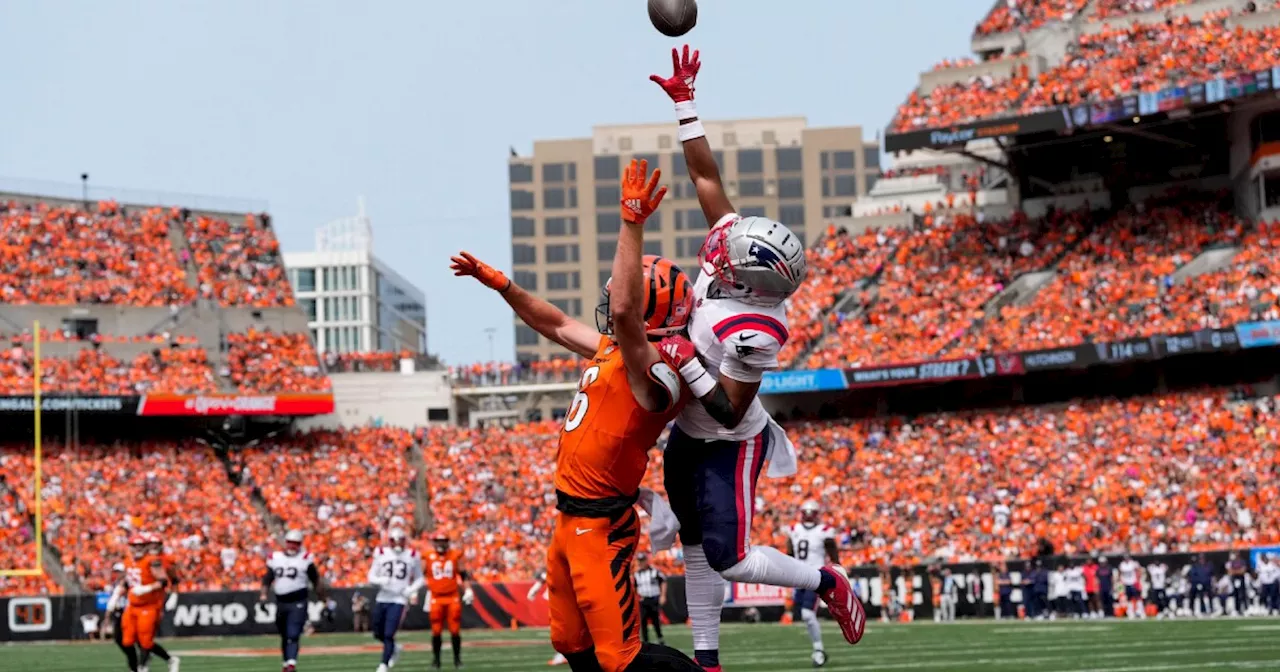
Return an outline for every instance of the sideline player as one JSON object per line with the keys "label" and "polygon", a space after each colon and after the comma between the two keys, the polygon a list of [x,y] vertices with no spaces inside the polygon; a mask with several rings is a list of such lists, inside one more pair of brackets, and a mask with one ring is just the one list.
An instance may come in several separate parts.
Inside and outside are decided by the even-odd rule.
{"label": "sideline player", "polygon": [[779,368],[778,355],[788,336],[784,301],[803,283],[808,267],[803,242],[780,223],[763,217],[740,217],[726,195],[713,154],[695,108],[693,84],[700,67],[699,54],[685,45],[682,57],[674,48],[672,77],[651,76],[674,101],[685,163],[707,222],[713,225],[699,254],[702,271],[693,287],[695,310],[688,329],[698,356],[681,357],[675,362],[693,394],[704,402],[685,406],[671,432],[664,458],[664,485],[679,521],[686,566],[686,595],[697,660],[706,670],[718,670],[719,629],[726,580],[811,590],[820,594],[849,644],[857,644],[865,629],[865,612],[846,576],[837,566],[814,568],[773,548],[749,543],[757,481],[774,440],[774,426],[757,397],[764,371]]}
{"label": "sideline player", "polygon": [[654,342],[682,331],[692,308],[689,280],[680,269],[664,258],[641,256],[643,225],[665,195],[665,189],[655,193],[660,171],[646,184],[647,164],[632,162],[622,180],[621,228],[611,276],[596,312],[598,331],[572,319],[546,301],[530,295],[498,271],[463,253],[453,259],[454,274],[472,276],[500,293],[524,323],[547,338],[590,360],[560,433],[554,478],[559,512],[547,558],[551,636],[555,650],[565,654],[573,671],[636,672],[642,670],[698,672],[698,666],[676,649],[640,642],[638,605],[630,571],[640,528],[635,506],[648,460],[648,451],[686,400],[679,375]]}
{"label": "sideline player", "polygon": [[1146,619],[1145,607],[1141,590],[1141,580],[1142,566],[1127,554],[1119,565],[1118,571],[1120,580],[1124,590],[1126,603],[1125,610],[1128,619]]}
{"label": "sideline player", "polygon": [[[822,568],[829,562],[838,566],[839,558],[835,530],[819,520],[820,507],[816,501],[808,500],[801,505],[801,521],[791,527],[788,537],[788,554],[814,568]],[[797,588],[795,592],[794,601],[801,611],[801,617],[812,642],[811,659],[815,667],[823,667],[827,661],[822,637],[821,626],[816,615],[817,593],[813,590]]]}
{"label": "sideline player", "polygon": [[381,660],[376,672],[385,672],[396,664],[402,649],[395,641],[395,635],[402,623],[406,605],[417,603],[417,593],[424,584],[422,561],[416,550],[407,547],[405,531],[399,528],[393,528],[387,534],[387,546],[379,546],[374,552],[368,575],[368,583],[378,587],[372,617],[372,632],[375,639],[382,643],[383,649]]}
{"label": "sideline player", "polygon": [[468,583],[469,579],[461,564],[461,553],[455,549],[451,549],[449,539],[442,535],[432,538],[433,547],[425,557],[427,596],[432,635],[433,669],[441,668],[442,632],[446,623],[451,636],[451,644],[455,667],[461,667],[461,617],[463,604],[471,604],[474,595]]}
{"label": "sideline player", "polygon": [[[142,533],[130,538],[131,554],[125,561],[127,600],[121,622],[121,643],[131,670],[144,670],[134,646],[138,646],[144,657],[155,647],[155,635],[162,615],[165,587],[170,581],[169,571],[162,558],[150,552],[150,538]],[[175,658],[170,658],[170,670],[176,670]]]}
{"label": "sideline player", "polygon": [[314,586],[320,599],[325,599],[325,590],[312,555],[302,549],[303,535],[300,530],[289,530],[285,536],[285,550],[275,550],[267,561],[259,597],[260,602],[266,602],[269,592],[274,595],[276,604],[275,621],[277,630],[281,639],[282,665],[283,672],[294,672],[296,667],[300,640],[308,620],[308,586]]}

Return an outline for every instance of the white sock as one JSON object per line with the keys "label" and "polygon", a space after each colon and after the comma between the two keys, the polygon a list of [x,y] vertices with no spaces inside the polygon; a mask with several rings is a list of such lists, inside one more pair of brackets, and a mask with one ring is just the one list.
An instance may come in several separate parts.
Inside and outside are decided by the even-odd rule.
{"label": "white sock", "polygon": [[823,650],[821,627],[815,612],[810,609],[801,609],[802,618],[813,645],[813,649],[819,651]]}
{"label": "white sock", "polygon": [[710,567],[701,545],[686,545],[684,549],[684,559],[686,571],[686,602],[692,631],[694,651],[710,651],[719,649],[719,628],[726,587],[725,579]]}
{"label": "white sock", "polygon": [[742,561],[720,573],[726,579],[736,582],[752,583],[811,590],[816,590],[820,584],[821,575],[820,571],[791,556],[789,556],[774,548],[765,546],[753,546]]}

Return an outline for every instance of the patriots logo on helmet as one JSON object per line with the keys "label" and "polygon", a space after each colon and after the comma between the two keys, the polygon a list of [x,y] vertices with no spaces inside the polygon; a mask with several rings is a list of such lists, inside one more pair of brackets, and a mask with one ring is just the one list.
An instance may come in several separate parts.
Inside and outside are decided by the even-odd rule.
{"label": "patriots logo on helmet", "polygon": [[794,282],[795,279],[790,268],[780,256],[773,250],[757,242],[752,242],[749,248],[748,252],[756,261],[758,265],[770,268],[789,280]]}

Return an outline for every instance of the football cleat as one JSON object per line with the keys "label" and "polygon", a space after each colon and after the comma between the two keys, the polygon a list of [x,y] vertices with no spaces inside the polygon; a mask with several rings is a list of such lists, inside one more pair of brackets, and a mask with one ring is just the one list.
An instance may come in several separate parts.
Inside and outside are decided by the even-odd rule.
{"label": "football cleat", "polygon": [[824,667],[827,662],[827,657],[824,651],[816,650],[812,652],[811,658],[813,667],[816,668]]}
{"label": "football cleat", "polygon": [[838,567],[829,565],[820,570],[835,578],[835,585],[830,590],[820,593],[820,597],[827,606],[832,617],[840,626],[843,636],[849,644],[858,644],[865,631],[866,617],[865,610],[846,575]]}

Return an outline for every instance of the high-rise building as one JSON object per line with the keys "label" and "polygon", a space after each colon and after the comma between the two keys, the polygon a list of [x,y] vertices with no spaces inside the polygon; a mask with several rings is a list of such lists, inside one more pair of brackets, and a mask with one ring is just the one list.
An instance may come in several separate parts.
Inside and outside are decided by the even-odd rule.
{"label": "high-rise building", "polygon": [[[697,272],[696,258],[707,228],[675,134],[678,125],[671,123],[594,127],[591,138],[535,141],[532,156],[512,156],[509,161],[513,280],[575,317],[591,324],[601,288],[608,277],[620,227],[619,182],[624,163],[635,157],[661,169],[669,192],[660,210],[647,223],[645,252],[671,258],[692,276]],[[854,198],[868,193],[880,173],[879,141],[865,138],[861,127],[809,128],[802,117],[703,122],[729,197],[742,215],[767,216],[782,222],[809,241],[816,240],[828,218],[848,215]],[[567,352],[515,320],[516,357],[523,362],[571,355]]]}
{"label": "high-rise building", "polygon": [[423,292],[374,256],[372,227],[361,199],[356,217],[336,220],[317,230],[315,252],[284,252],[283,258],[297,302],[307,317],[318,352],[366,352],[377,351],[426,353],[426,300]]}

